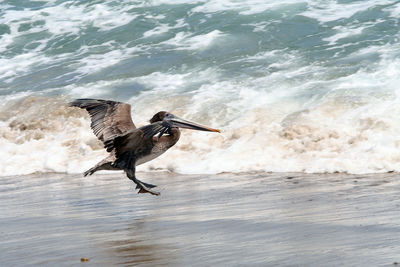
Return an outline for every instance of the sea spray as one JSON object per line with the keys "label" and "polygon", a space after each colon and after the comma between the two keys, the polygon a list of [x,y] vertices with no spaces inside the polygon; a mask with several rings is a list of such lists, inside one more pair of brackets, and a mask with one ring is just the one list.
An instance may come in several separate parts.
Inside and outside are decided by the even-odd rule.
{"label": "sea spray", "polygon": [[400,82],[399,5],[396,1],[348,1],[344,4],[333,1],[282,1],[275,3],[252,1],[241,3],[229,1],[160,1],[119,3],[106,0],[94,3],[69,1],[0,4],[0,159],[0,175],[26,174],[36,172],[82,172],[107,155],[102,146],[91,131],[89,116],[81,110],[67,106],[67,102],[75,98],[89,97],[117,100],[131,104],[133,121],[139,126],[146,124],[153,114],[161,110],[167,110],[183,118],[222,129],[221,135],[184,130],[178,144],[160,158],[141,166],[138,170],[168,170],[183,173],[208,173],[262,171],[329,172],[362,173],[400,171],[400,113],[399,86]]}

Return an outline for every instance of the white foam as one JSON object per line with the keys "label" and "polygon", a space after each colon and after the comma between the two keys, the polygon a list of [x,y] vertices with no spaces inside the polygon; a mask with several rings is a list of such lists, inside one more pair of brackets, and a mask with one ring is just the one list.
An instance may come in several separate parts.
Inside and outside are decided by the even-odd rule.
{"label": "white foam", "polygon": [[[344,90],[364,79],[369,79],[367,73],[360,72],[337,81],[336,89],[319,101],[317,105],[301,104],[296,100],[288,98],[288,92],[275,90],[266,91],[257,89],[256,84],[269,87],[268,77],[260,78],[256,81],[235,84],[229,81],[215,82],[201,86],[195,93],[185,92],[178,93],[181,86],[193,83],[196,76],[184,75],[171,75],[160,73],[142,77],[139,82],[151,84],[154,89],[129,100],[134,109],[133,119],[137,125],[144,124],[151,115],[159,110],[168,110],[182,117],[215,127],[222,128],[223,134],[199,132],[184,130],[181,139],[177,145],[161,157],[139,168],[141,170],[151,170],[155,168],[167,169],[184,173],[206,173],[252,171],[256,170],[277,171],[331,172],[338,171],[358,173],[400,170],[400,142],[397,137],[400,132],[400,125],[397,121],[400,114],[399,98],[386,98],[382,96],[367,98],[360,102],[350,101]],[[24,112],[19,112],[3,122],[0,141],[2,146],[1,157],[6,160],[0,171],[2,175],[29,173],[37,171],[82,172],[106,155],[90,130],[88,117],[77,111],[69,111],[64,107],[57,108],[53,118],[47,118],[45,111],[54,105],[45,103],[50,100],[35,102],[29,101],[19,107],[24,107]],[[393,74],[397,74],[400,64],[396,60],[369,77],[370,81],[377,79],[380,86],[395,86],[395,81],[389,79]],[[169,92],[162,93],[158,90],[163,84],[167,84]],[[42,114],[40,120],[32,120],[34,114]],[[202,73],[203,76],[216,71],[215,69]]]}
{"label": "white foam", "polygon": [[[188,4],[188,1],[184,0],[152,0],[147,2],[147,6],[151,6],[168,5],[173,5]],[[194,4],[203,2],[206,0],[191,0],[190,3],[190,4]]]}
{"label": "white foam", "polygon": [[[30,52],[18,55],[17,55],[9,59],[5,58],[0,58],[0,78],[5,80],[7,82],[11,82],[16,76],[19,73],[25,72],[40,63],[41,64],[48,62],[51,62],[49,58],[43,55],[38,55],[33,52]],[[51,61],[55,61],[53,58]]]}
{"label": "white foam", "polygon": [[23,23],[39,21],[41,20],[45,22],[45,24],[35,26],[33,30],[38,29],[46,30],[51,33],[56,35],[65,33],[78,34],[81,30],[83,26],[93,25],[100,28],[100,30],[108,30],[128,23],[138,16],[128,12],[132,7],[131,5],[113,5],[110,0],[101,5],[84,5],[74,4],[69,1],[58,5],[51,5],[45,6],[39,9],[7,10],[4,15],[0,18],[0,22],[10,26],[19,26]]}
{"label": "white foam", "polygon": [[396,18],[397,20],[400,16],[400,3],[395,3],[397,4],[391,5],[388,7],[384,9],[383,10],[390,13],[390,16]]}
{"label": "white foam", "polygon": [[224,35],[220,30],[214,30],[208,33],[199,35],[194,35],[190,33],[184,32],[180,32],[176,34],[174,38],[163,42],[163,44],[175,46],[177,50],[201,50],[206,48],[218,39],[221,39]]}
{"label": "white foam", "polygon": [[[17,75],[22,74],[41,64],[51,63],[55,64],[61,60],[72,57],[67,53],[59,55],[47,56],[43,50],[49,42],[61,36],[71,36],[78,35],[88,27],[97,27],[101,32],[125,25],[139,16],[129,11],[135,6],[128,4],[114,5],[111,1],[107,1],[103,4],[89,5],[67,2],[56,5],[49,3],[38,9],[27,9],[19,10],[7,9],[0,18],[0,24],[6,24],[9,28],[11,33],[0,36],[0,54],[7,51],[9,47],[23,37],[35,33],[47,33],[48,37],[40,40],[32,40],[31,43],[39,44],[35,49],[25,50],[19,54],[14,56],[0,56],[0,78],[7,79],[6,82],[11,82]],[[30,25],[29,29],[20,31],[20,28],[24,25]],[[100,64],[105,64],[102,58]],[[96,60],[93,58],[92,63]]]}
{"label": "white foam", "polygon": [[[242,73],[233,76],[225,66],[218,65],[172,68],[164,72],[158,71],[135,77],[75,83],[48,89],[44,92],[53,95],[61,92],[69,97],[37,97],[28,92],[0,97],[0,159],[0,175],[22,174],[51,171],[76,173],[86,170],[107,154],[90,129],[90,123],[86,112],[64,106],[69,98],[93,97],[114,98],[113,89],[136,83],[146,89],[126,100],[132,105],[134,122],[139,126],[145,124],[152,115],[160,110],[167,110],[181,117],[224,130],[221,134],[184,130],[178,144],[161,157],[138,168],[142,170],[164,169],[185,173],[206,173],[256,171],[349,172],[358,173],[400,171],[400,124],[398,120],[400,113],[400,74],[399,45],[395,43],[373,46],[357,50],[340,60],[344,62],[358,62],[373,55],[377,60],[354,71],[337,75],[335,68],[323,62],[310,63],[305,55],[286,49],[240,54],[227,64],[251,64],[257,75]],[[89,53],[94,46],[84,45],[73,54],[63,54],[49,58],[42,50],[47,43],[58,35],[75,34],[93,22],[101,31],[124,25],[138,15],[131,13],[132,4],[114,6],[106,0],[106,5],[74,5],[71,1],[61,5],[71,4],[71,11],[58,15],[62,11],[59,6],[49,5],[43,8],[48,14],[35,10],[7,11],[0,21],[10,26],[11,33],[2,35],[0,45],[1,52],[25,33],[46,31],[52,35],[36,48],[11,57],[0,56],[0,78],[7,82],[20,73],[28,72],[42,63],[63,64],[66,58],[76,56],[70,68],[75,78],[103,70],[135,55],[142,47],[130,47],[111,42],[100,44],[98,54]],[[163,15],[140,14],[146,18],[157,20],[156,27],[143,34],[145,38],[184,28],[172,38],[156,46],[178,50],[201,51],[228,40],[228,33],[214,29],[198,34],[188,31],[184,20],[180,19],[173,23],[164,22]],[[308,11],[301,13],[323,23],[350,17],[377,4],[393,3],[393,1],[367,1],[350,3],[311,1],[307,2]],[[189,16],[199,12],[210,13],[234,9],[242,14],[255,14],[279,7],[283,3],[215,1],[197,1]],[[334,27],[335,34],[323,40],[334,46],[345,38],[359,34],[381,21],[371,23],[357,23]],[[38,17],[46,21],[24,32],[17,31],[21,23],[35,21]],[[184,2],[159,0],[137,5],[151,6]],[[267,23],[253,23],[256,31],[265,31]],[[295,0],[285,4],[298,4]],[[123,17],[119,21],[119,12]]]}
{"label": "white foam", "polygon": [[[187,97],[183,105],[180,98],[174,102],[174,98],[160,99],[154,104],[161,107],[167,107],[171,110],[178,109],[183,117],[224,129],[222,134],[198,133],[185,130],[178,145],[161,158],[147,164],[149,169],[162,168],[185,173],[207,173],[260,170],[271,171],[339,172],[359,173],[395,171],[400,170],[400,142],[398,138],[400,131],[400,124],[397,119],[400,114],[400,98],[396,97],[398,90],[399,60],[381,61],[375,72],[362,71],[326,84],[332,90],[316,103],[310,102],[301,103],[288,97],[296,91],[290,91],[286,86],[284,90],[257,91],[255,85],[269,87],[269,77],[260,78],[253,83],[237,84],[222,82],[203,85],[193,97]],[[354,96],[347,94],[356,87],[360,87],[360,92],[371,92],[369,96],[358,95],[356,90]],[[133,101],[137,104],[144,100],[139,97]],[[375,88],[387,88],[380,92]],[[312,86],[311,82],[303,87]],[[281,88],[285,83],[278,83]],[[183,106],[184,111],[177,108]],[[303,69],[302,73],[310,70]]]}
{"label": "white foam", "polygon": [[299,4],[299,1],[293,0],[275,1],[277,2],[258,0],[244,1],[222,0],[224,1],[218,0],[209,0],[193,8],[191,11],[195,13],[199,12],[206,13],[211,13],[220,12],[228,10],[233,10],[237,11],[241,14],[246,15],[251,15],[261,13],[267,10],[273,10],[285,6],[286,9],[290,5]]}
{"label": "white foam", "polygon": [[352,36],[361,34],[362,32],[365,28],[363,27],[351,28],[338,26],[334,28],[334,29],[339,32],[334,35],[323,39],[325,41],[329,42],[330,45],[332,45],[336,43],[339,40]]}
{"label": "white foam", "polygon": [[147,38],[155,35],[159,35],[167,32],[171,29],[173,28],[168,25],[169,24],[160,24],[160,25],[150,30],[145,32],[143,35],[144,38]]}
{"label": "white foam", "polygon": [[346,38],[351,37],[362,34],[363,31],[369,28],[373,27],[379,23],[383,22],[385,20],[380,19],[373,22],[361,23],[357,23],[353,25],[339,26],[332,27],[337,33],[329,37],[323,38],[323,40],[329,42],[330,46],[335,44],[340,40]]}
{"label": "white foam", "polygon": [[106,154],[90,132],[85,128],[89,126],[88,121],[83,118],[81,112],[71,109],[65,107],[65,99],[55,99],[32,97],[28,97],[21,101],[11,102],[1,113],[3,126],[0,130],[0,144],[2,148],[0,155],[2,162],[0,166],[0,175],[26,174],[36,172],[79,172],[93,164],[97,161],[96,157],[100,157]]}
{"label": "white foam", "polygon": [[[124,83],[138,83],[149,89],[129,99],[133,109],[133,119],[138,126],[145,124],[150,117],[159,110],[167,110],[181,117],[224,130],[221,134],[184,130],[178,144],[164,155],[140,167],[140,170],[164,169],[185,173],[206,173],[256,171],[348,172],[353,173],[400,171],[400,124],[398,120],[400,115],[399,80],[400,61],[394,56],[398,51],[398,45],[387,45],[354,52],[349,57],[356,57],[368,53],[379,53],[381,60],[367,69],[333,79],[323,80],[328,69],[322,66],[302,65],[302,59],[280,50],[253,55],[240,60],[251,62],[275,59],[274,68],[279,70],[256,78],[243,75],[237,79],[225,79],[217,67],[180,73],[167,73],[157,72],[124,80],[100,81],[79,86],[71,85],[63,89],[72,97],[86,97],[106,95],[108,88]],[[4,107],[1,116],[0,143],[5,164],[1,166],[0,174],[18,174],[39,171],[82,172],[107,154],[89,129],[89,119],[79,110],[70,111],[60,104],[63,100],[28,98],[21,104]],[[311,90],[313,98],[298,96],[305,95]],[[314,91],[321,86],[325,89],[318,94]],[[90,87],[90,91],[83,89]]]}
{"label": "white foam", "polygon": [[248,24],[250,26],[254,27],[253,32],[265,32],[267,28],[271,23],[272,22],[262,22],[258,23]]}
{"label": "white foam", "polygon": [[141,51],[141,49],[137,47],[128,48],[124,47],[120,47],[120,49],[111,50],[111,51],[99,54],[92,54],[88,56],[80,58],[77,62],[77,66],[74,72],[78,74],[83,75],[95,73],[114,65],[124,60],[124,59],[131,58],[135,52]]}
{"label": "white foam", "polygon": [[323,1],[325,2],[317,1],[309,1],[307,11],[302,12],[301,15],[311,18],[316,19],[322,23],[344,19],[349,18],[359,12],[365,11],[372,7],[379,5],[388,5],[396,2],[392,0],[368,0],[366,1],[360,1],[353,3],[340,3],[340,4],[336,1]]}
{"label": "white foam", "polygon": [[[178,19],[175,24],[176,25],[170,26],[169,24],[163,23],[158,23],[158,26],[154,28],[143,33],[143,37],[146,38],[157,35],[162,35],[160,34],[166,33],[173,29],[178,29],[187,26],[187,23],[185,23],[184,19]],[[158,17],[153,17],[151,18],[158,19],[162,19],[165,17],[156,16]]]}

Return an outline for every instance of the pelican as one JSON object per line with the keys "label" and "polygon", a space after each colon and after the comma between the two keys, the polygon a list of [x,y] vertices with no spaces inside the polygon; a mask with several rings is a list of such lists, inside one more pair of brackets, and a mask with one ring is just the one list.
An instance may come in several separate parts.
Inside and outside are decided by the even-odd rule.
{"label": "pelican", "polygon": [[87,110],[91,118],[91,128],[98,139],[103,142],[105,148],[109,155],[84,173],[84,176],[91,175],[95,172],[101,170],[122,170],[126,173],[127,177],[135,183],[139,193],[149,193],[153,195],[159,195],[160,193],[153,190],[156,185],[145,183],[136,178],[135,173],[136,166],[149,161],[159,156],[176,144],[180,137],[180,132],[179,128],[183,128],[195,130],[215,132],[220,132],[220,130],[211,128],[182,119],[166,111],[161,111],[155,114],[150,120],[150,124],[137,128],[133,122],[131,116],[131,106],[125,103],[108,100],[94,99],[77,99],[68,104],[72,107],[77,107]]}

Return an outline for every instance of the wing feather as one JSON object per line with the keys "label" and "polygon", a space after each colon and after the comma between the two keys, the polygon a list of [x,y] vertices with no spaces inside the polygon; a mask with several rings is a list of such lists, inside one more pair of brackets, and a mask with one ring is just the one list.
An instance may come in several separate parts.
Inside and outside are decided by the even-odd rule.
{"label": "wing feather", "polygon": [[90,115],[91,119],[91,127],[94,133],[105,145],[117,137],[125,134],[130,131],[136,129],[131,117],[131,106],[125,103],[113,101],[97,99],[77,99],[70,103],[70,106],[86,109]]}
{"label": "wing feather", "polygon": [[147,138],[153,137],[153,136],[162,131],[169,126],[165,125],[162,121],[160,121],[138,128],[144,133],[144,137]]}

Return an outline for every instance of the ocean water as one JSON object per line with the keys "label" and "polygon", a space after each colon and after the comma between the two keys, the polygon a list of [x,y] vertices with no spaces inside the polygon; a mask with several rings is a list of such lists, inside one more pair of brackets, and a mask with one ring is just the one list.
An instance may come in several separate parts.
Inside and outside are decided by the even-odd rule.
{"label": "ocean water", "polygon": [[168,170],[180,173],[206,173],[262,171],[319,173],[326,172],[370,173],[400,171],[400,2],[392,0],[332,1],[307,0],[261,1],[209,0],[187,1],[176,0],[132,1],[99,0],[95,1],[0,1],[0,175],[28,174],[38,172],[82,172],[107,155],[90,130],[88,116],[84,111],[67,107],[66,103],[75,98],[99,98],[123,101],[131,104],[133,121],[142,126],[158,111],[167,110],[181,117],[221,129],[221,134],[184,130],[180,142],[160,158],[141,166],[140,170]]}

